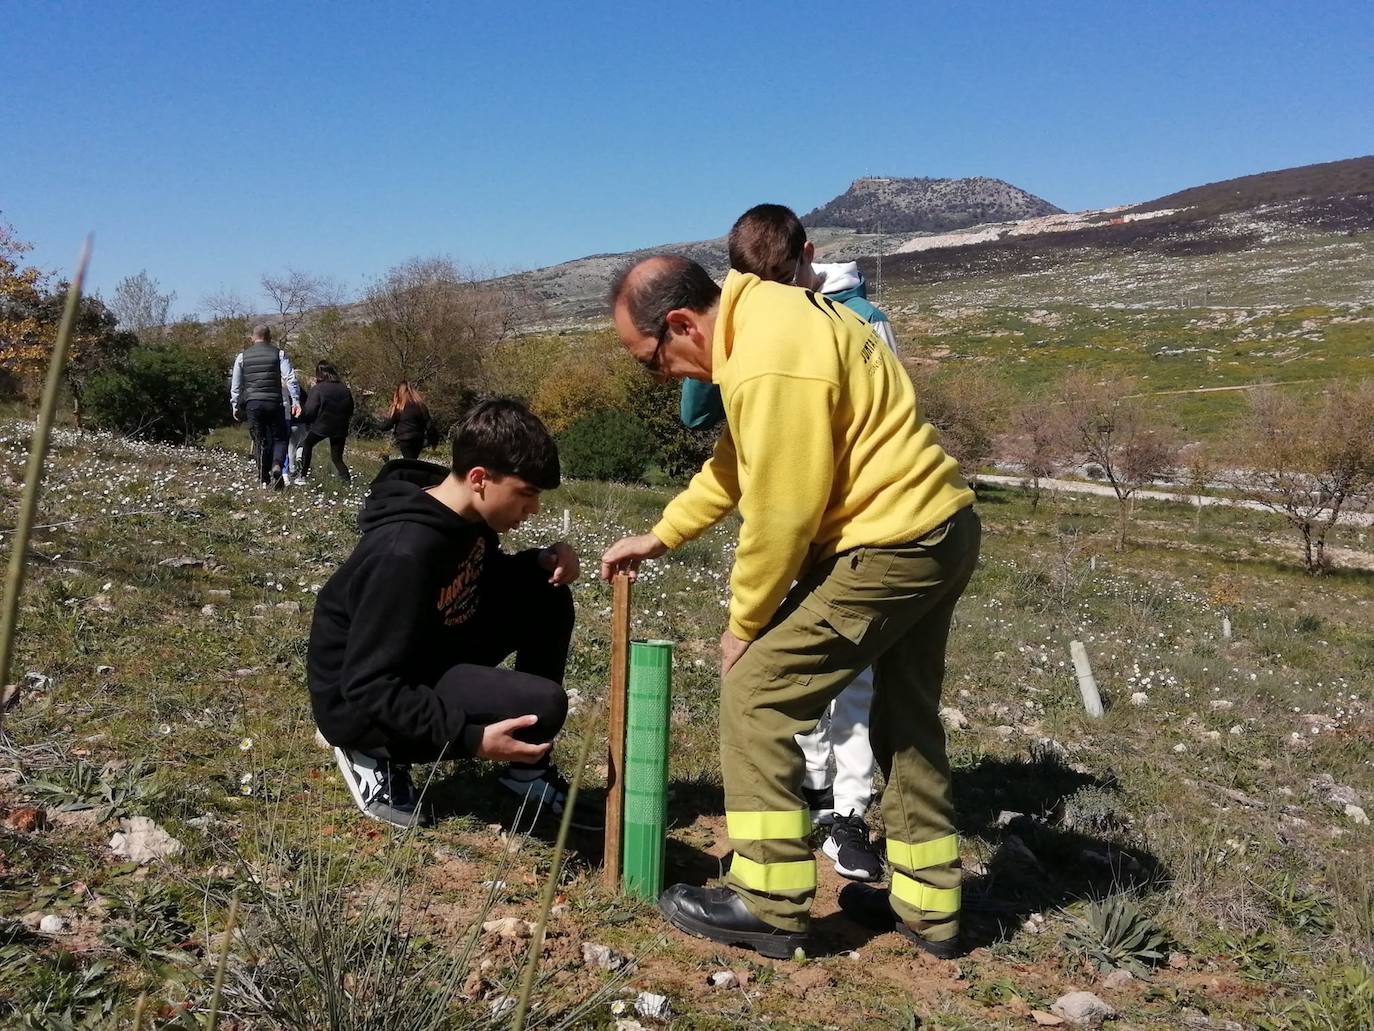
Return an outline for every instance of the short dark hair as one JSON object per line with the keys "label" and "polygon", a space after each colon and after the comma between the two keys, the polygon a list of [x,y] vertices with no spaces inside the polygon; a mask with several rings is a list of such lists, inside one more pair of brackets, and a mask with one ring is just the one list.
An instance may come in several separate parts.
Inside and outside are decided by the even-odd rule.
{"label": "short dark hair", "polygon": [[320,382],[339,382],[339,377],[335,366],[330,362],[322,360],[317,362],[316,369],[316,380]]}
{"label": "short dark hair", "polygon": [[668,312],[683,308],[702,313],[711,309],[719,300],[720,288],[701,265],[681,255],[661,253],[619,270],[612,279],[609,297],[612,310],[623,301],[634,326],[642,333],[655,336],[662,333]]}
{"label": "short dark hair", "polygon": [[253,327],[252,332],[252,339],[255,341],[270,342],[272,338],[271,328],[265,324],[260,324]]}
{"label": "short dark hair", "polygon": [[466,413],[452,433],[452,473],[461,476],[478,465],[499,474],[518,476],[539,489],[554,489],[560,484],[561,474],[557,446],[544,424],[520,401],[509,398],[495,398],[478,403]]}
{"label": "short dark hair", "polygon": [[764,281],[792,283],[807,238],[806,231],[796,214],[790,208],[776,204],[760,204],[751,208],[738,218],[732,227],[728,239],[730,266],[741,272],[754,274]]}

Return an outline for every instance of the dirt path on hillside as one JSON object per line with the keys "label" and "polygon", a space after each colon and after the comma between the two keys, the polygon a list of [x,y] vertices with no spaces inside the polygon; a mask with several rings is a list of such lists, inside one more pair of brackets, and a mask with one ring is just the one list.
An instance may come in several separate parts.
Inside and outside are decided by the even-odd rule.
{"label": "dirt path on hillside", "polygon": [[[1193,495],[1160,490],[1140,489],[1134,495],[1140,499],[1170,502],[1192,506],[1213,507],[1239,508],[1274,514],[1273,510],[1257,502],[1247,500],[1203,495],[1200,499]],[[1108,485],[1074,480],[1054,479],[1040,479],[1041,488],[1053,491],[1115,498],[1114,490]],[[1374,512],[1343,512],[1338,520],[1338,525],[1365,527],[1374,526]],[[977,478],[978,482],[1001,486],[1022,487],[1028,483],[1026,477],[980,474]]]}

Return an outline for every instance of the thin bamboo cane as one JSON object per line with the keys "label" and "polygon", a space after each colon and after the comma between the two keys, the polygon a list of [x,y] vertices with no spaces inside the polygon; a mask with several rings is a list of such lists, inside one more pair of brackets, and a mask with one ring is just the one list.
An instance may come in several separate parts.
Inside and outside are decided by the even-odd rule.
{"label": "thin bamboo cane", "polygon": [[586,765],[592,739],[598,736],[595,732],[600,725],[606,702],[604,697],[585,724],[576,766],[571,779],[557,836],[550,870],[545,883],[539,915],[534,931],[522,976],[518,999],[511,1026],[514,1031],[524,1031],[530,998],[542,950],[547,923],[559,881],[566,842],[569,832],[573,810]]}
{"label": "thin bamboo cane", "polygon": [[[0,685],[8,683],[13,654],[13,643],[25,573],[27,551],[43,477],[50,434],[61,386],[72,333],[93,241],[89,235],[83,244],[75,274],[69,286],[63,313],[53,350],[31,444],[30,456],[15,531],[12,541],[3,606],[0,610]],[[0,731],[3,731],[4,711],[0,705]],[[19,687],[16,683],[16,700]]]}

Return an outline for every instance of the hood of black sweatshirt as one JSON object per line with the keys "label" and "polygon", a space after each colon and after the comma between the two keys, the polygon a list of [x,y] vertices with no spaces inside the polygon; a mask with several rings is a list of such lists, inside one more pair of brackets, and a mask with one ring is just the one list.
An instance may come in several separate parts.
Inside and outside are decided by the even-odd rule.
{"label": "hood of black sweatshirt", "polygon": [[486,528],[484,523],[467,521],[427,493],[427,488],[438,485],[450,472],[445,466],[419,460],[397,459],[387,463],[373,481],[359,517],[359,528],[364,534],[379,527],[399,522],[417,523],[448,534],[479,532]]}

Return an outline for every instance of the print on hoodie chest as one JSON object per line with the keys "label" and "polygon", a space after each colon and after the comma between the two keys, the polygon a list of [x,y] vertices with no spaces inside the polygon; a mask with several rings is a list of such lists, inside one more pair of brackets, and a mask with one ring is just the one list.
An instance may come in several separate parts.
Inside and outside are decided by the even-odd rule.
{"label": "print on hoodie chest", "polygon": [[466,623],[476,611],[478,599],[478,585],[482,571],[487,543],[486,539],[478,536],[468,554],[459,565],[451,582],[441,590],[438,597],[437,606],[441,622],[446,626],[453,627]]}

